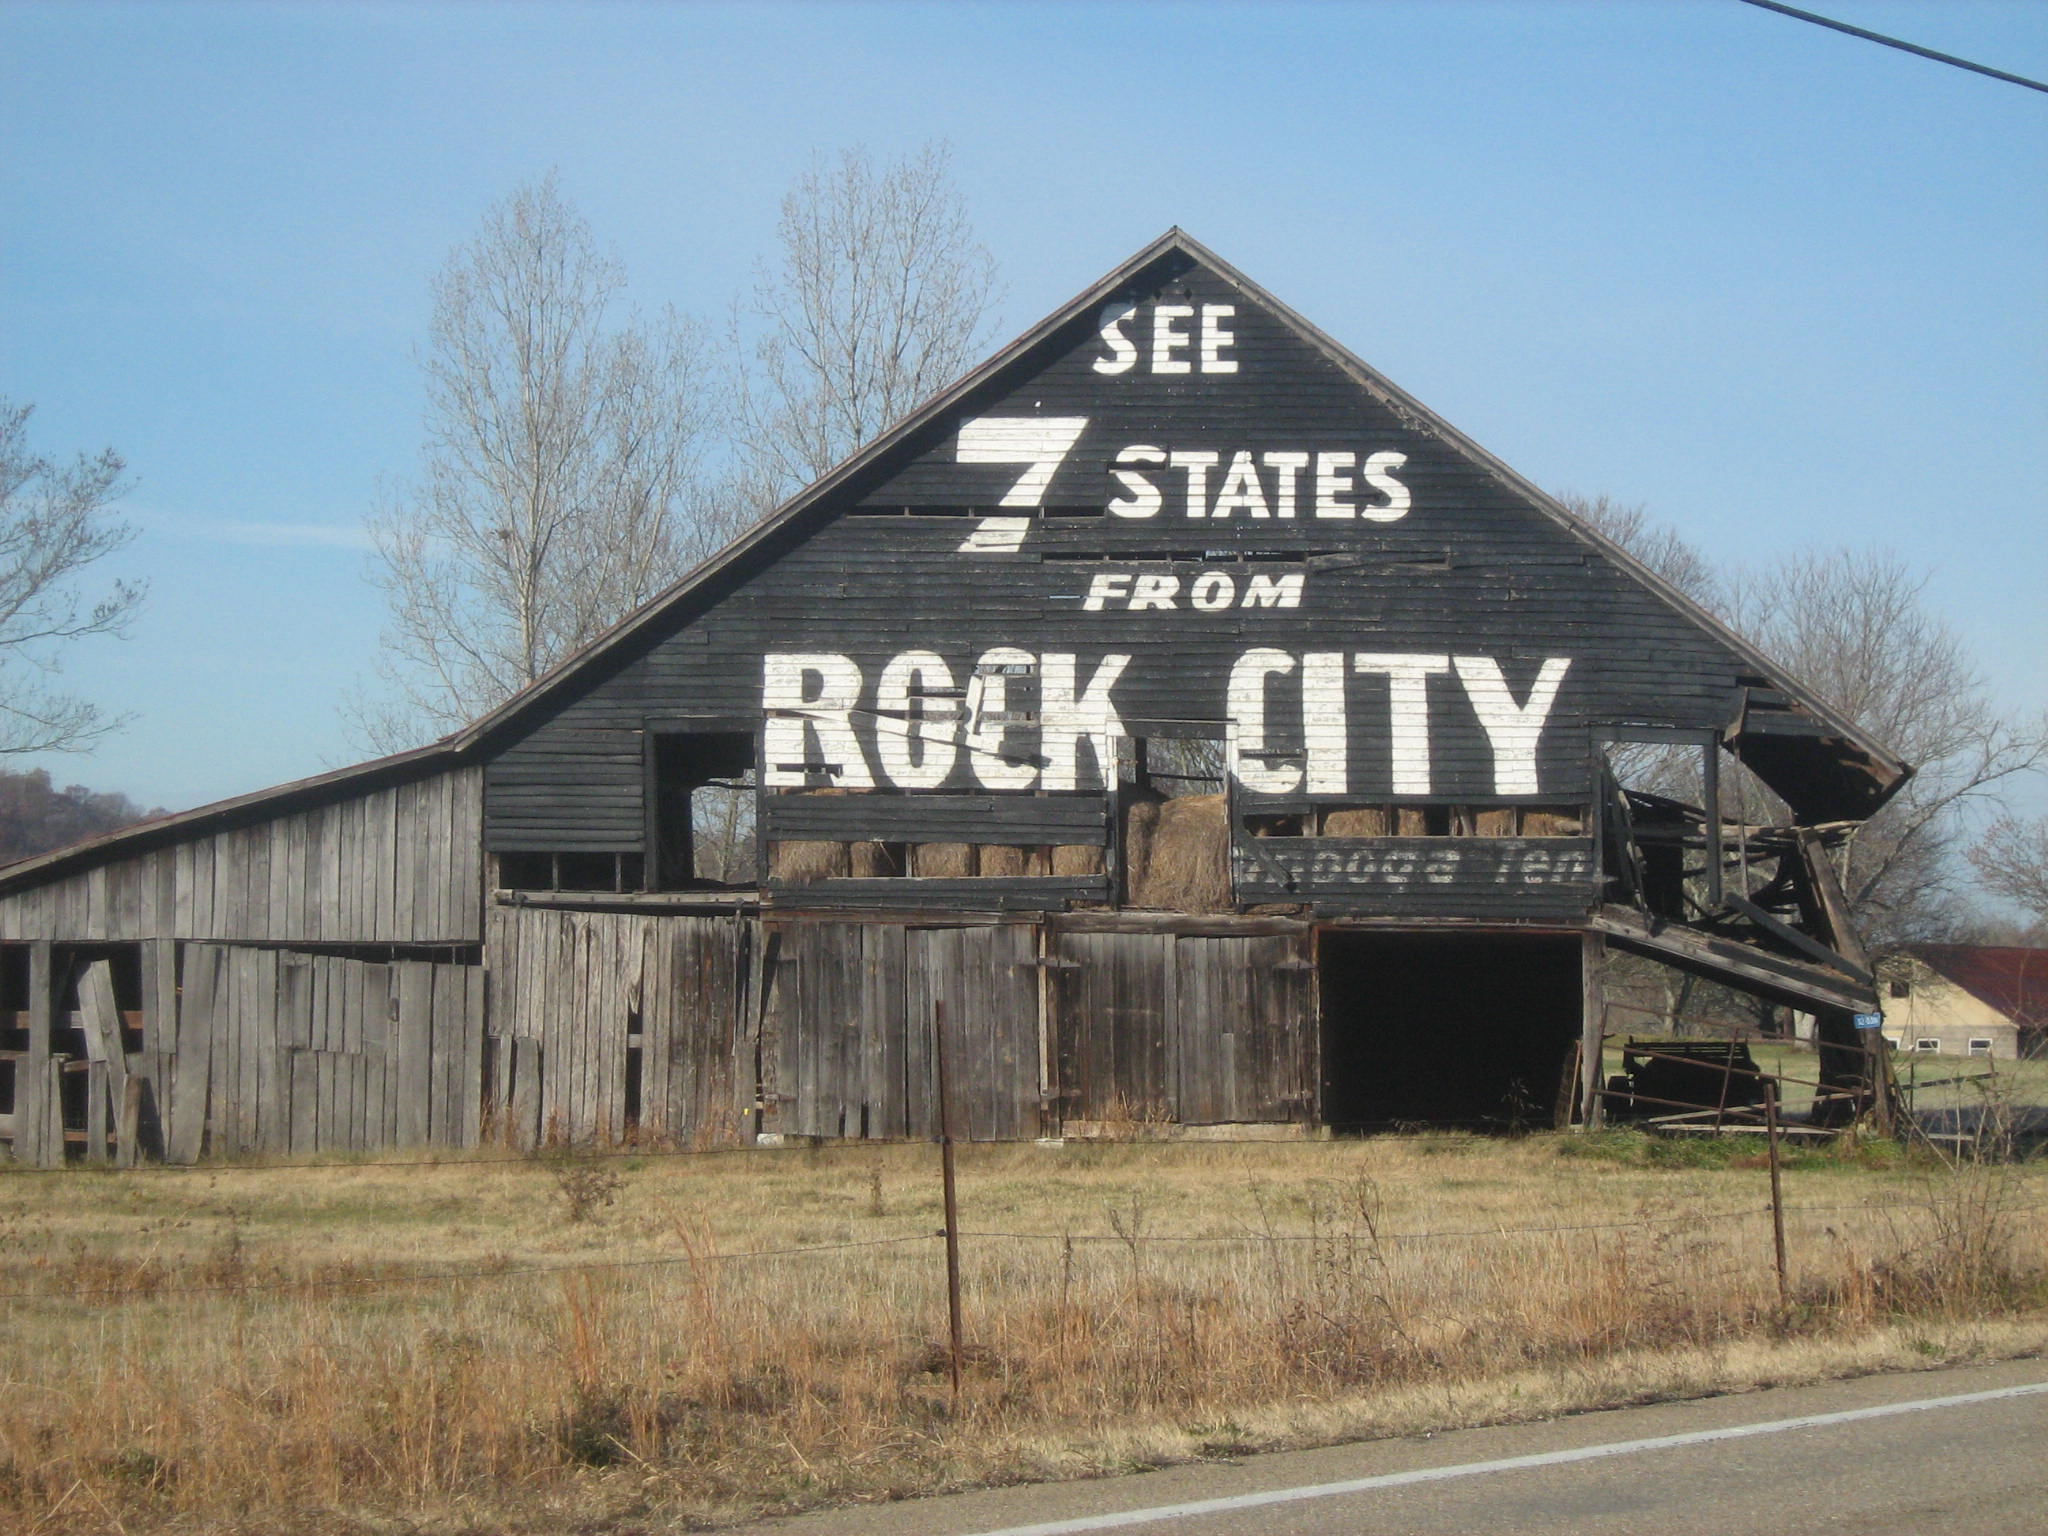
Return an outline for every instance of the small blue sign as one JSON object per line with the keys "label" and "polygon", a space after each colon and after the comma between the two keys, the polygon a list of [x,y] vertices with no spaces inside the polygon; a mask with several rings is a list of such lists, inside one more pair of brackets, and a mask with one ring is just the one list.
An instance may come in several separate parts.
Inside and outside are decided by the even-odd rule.
{"label": "small blue sign", "polygon": [[1878,1029],[1882,1027],[1884,1015],[1880,1013],[1861,1013],[1854,1015],[1854,1023],[1856,1028],[1860,1030]]}

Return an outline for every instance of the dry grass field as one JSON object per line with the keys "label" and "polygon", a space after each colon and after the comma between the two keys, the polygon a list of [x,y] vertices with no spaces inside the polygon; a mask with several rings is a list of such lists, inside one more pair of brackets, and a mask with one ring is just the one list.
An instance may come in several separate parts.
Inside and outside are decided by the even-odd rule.
{"label": "dry grass field", "polygon": [[1663,1142],[1605,1133],[1495,1141],[1444,1135],[1317,1143],[1141,1143],[963,1148],[960,1162],[969,1360],[959,1400],[948,1384],[936,1149],[910,1145],[663,1156],[55,1173],[0,1170],[0,1530],[11,1532],[648,1532],[695,1529],[762,1512],[1014,1479],[1077,1476],[1249,1449],[1563,1412],[1624,1401],[2048,1347],[2048,1165],[1946,1167],[1879,1143],[1797,1154],[1787,1177],[1792,1306],[1778,1308],[1763,1159],[1753,1143]]}

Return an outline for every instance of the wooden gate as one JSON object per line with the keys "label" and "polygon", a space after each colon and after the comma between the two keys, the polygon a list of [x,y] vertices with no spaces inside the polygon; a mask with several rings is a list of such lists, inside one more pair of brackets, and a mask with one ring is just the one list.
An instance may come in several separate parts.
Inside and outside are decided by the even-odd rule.
{"label": "wooden gate", "polygon": [[944,1004],[955,1137],[979,1140],[1029,1139],[1040,1133],[1039,1009],[1034,929],[1024,924],[948,927],[806,922],[786,926],[775,935],[771,1002],[773,1043],[763,1048],[776,1129],[792,1134],[836,1138],[926,1138],[938,1133],[932,1025],[935,1005]]}
{"label": "wooden gate", "polygon": [[1307,934],[1210,935],[1065,931],[1053,938],[1054,1024],[1058,1046],[1060,1107],[1067,1122],[1216,1124],[1301,1121],[1311,1113],[1316,1030]]}

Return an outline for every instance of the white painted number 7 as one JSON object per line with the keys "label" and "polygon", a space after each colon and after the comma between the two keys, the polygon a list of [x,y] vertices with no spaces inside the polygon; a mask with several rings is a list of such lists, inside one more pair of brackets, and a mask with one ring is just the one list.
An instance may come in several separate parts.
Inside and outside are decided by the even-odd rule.
{"label": "white painted number 7", "polygon": [[[975,464],[1024,464],[1029,467],[997,504],[1009,508],[1039,508],[1054,475],[1087,425],[1087,418],[1053,417],[986,417],[961,423],[956,462]],[[1020,550],[1031,523],[1026,516],[999,516],[984,518],[956,552],[966,554],[1015,553]]]}
{"label": "white painted number 7", "polygon": [[1025,464],[1030,466],[1001,499],[1002,507],[1039,507],[1054,475],[1087,425],[1088,418],[1054,417],[988,417],[964,421],[959,431],[957,461],[964,464]]}

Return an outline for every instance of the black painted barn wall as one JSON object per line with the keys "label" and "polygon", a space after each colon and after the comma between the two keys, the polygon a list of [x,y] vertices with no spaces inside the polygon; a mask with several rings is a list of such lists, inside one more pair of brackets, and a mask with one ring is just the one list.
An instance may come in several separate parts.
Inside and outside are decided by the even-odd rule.
{"label": "black painted barn wall", "polygon": [[[1457,677],[1428,680],[1430,797],[1463,804],[1589,800],[1588,722],[1717,728],[1727,721],[1745,663],[1712,636],[1478,466],[1374,396],[1311,341],[1221,277],[1176,252],[1153,265],[1131,293],[1138,364],[1119,376],[1093,370],[1109,352],[1091,313],[1053,332],[962,407],[933,422],[866,478],[792,521],[749,563],[682,597],[627,655],[615,655],[554,713],[496,751],[486,770],[486,835],[489,848],[637,852],[646,830],[641,732],[651,720],[695,716],[727,728],[760,720],[765,652],[823,652],[849,656],[862,673],[864,709],[889,658],[914,649],[938,652],[962,685],[981,654],[997,645],[1073,656],[1083,685],[1111,652],[1131,657],[1112,695],[1122,719],[1222,719],[1232,663],[1252,647],[1343,655],[1350,777],[1342,800],[1392,800],[1388,679],[1350,670],[1360,652],[1491,657],[1519,702],[1548,657],[1570,662],[1541,739],[1537,793],[1498,796],[1493,750]],[[1156,471],[1165,506],[1142,521],[1102,512],[1121,488],[1109,468],[1123,447],[1217,451],[1212,499],[1236,450],[1399,452],[1412,508],[1395,522],[1311,516],[1313,470],[1301,474],[1296,517],[1187,517],[1180,471]],[[1024,466],[957,463],[960,422],[985,416],[1087,418],[1016,554],[960,553]],[[1161,301],[1194,307],[1193,335],[1204,305],[1228,306],[1235,374],[1202,374],[1194,345],[1178,352],[1196,371],[1167,377],[1150,371],[1149,306]],[[1300,606],[1193,611],[1185,600],[1190,580],[1212,570],[1233,578],[1302,576]],[[1182,598],[1171,611],[1082,610],[1092,577],[1102,571],[1178,576]],[[1269,680],[1268,747],[1301,747],[1300,665]],[[981,791],[962,752],[944,790]],[[856,715],[854,724],[872,766],[875,719]],[[1028,682],[1012,689],[1011,709],[1035,708]],[[1030,751],[1031,727],[1011,727],[1008,745]],[[1004,840],[998,804],[980,839]],[[1082,745],[1080,788],[1092,787],[1092,753]],[[1367,506],[1387,499],[1360,486],[1351,499]],[[1262,472],[1263,493],[1276,500],[1277,477]]]}

